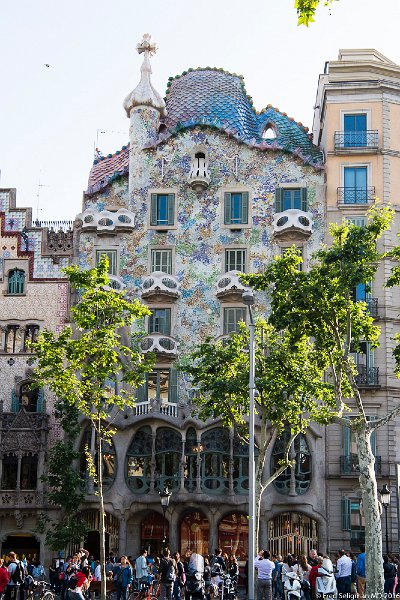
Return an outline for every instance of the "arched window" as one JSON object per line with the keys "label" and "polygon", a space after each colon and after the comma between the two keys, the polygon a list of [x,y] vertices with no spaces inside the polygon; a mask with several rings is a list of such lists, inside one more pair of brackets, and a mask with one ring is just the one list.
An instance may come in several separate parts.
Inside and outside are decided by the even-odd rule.
{"label": "arched window", "polygon": [[25,271],[16,268],[10,271],[8,275],[8,283],[7,294],[17,295],[25,293]]}
{"label": "arched window", "polygon": [[3,490],[12,490],[16,489],[17,485],[18,459],[16,455],[12,453],[10,453],[3,456],[2,465],[2,484],[1,486]]}
{"label": "arched window", "polygon": [[23,490],[33,490],[37,488],[37,480],[38,460],[38,456],[30,453],[21,458],[21,471],[20,488]]}
{"label": "arched window", "polygon": [[158,428],[156,435],[156,452],[155,456],[156,464],[156,489],[161,490],[167,487],[172,491],[178,489],[180,484],[180,469],[182,449],[182,439],[180,434],[171,428]]}
{"label": "arched window", "polygon": [[20,385],[18,399],[19,409],[23,408],[28,412],[42,412],[43,394],[42,390],[35,388],[31,389],[32,382],[26,382]]}
{"label": "arched window", "polygon": [[235,493],[240,494],[247,494],[249,487],[248,471],[249,461],[249,449],[248,444],[235,437],[233,441],[233,484]]}
{"label": "arched window", "polygon": [[277,138],[277,136],[275,128],[271,124],[267,124],[263,131],[262,136],[263,139],[272,140]]}
{"label": "arched window", "polygon": [[189,428],[186,434],[185,449],[185,460],[184,473],[185,487],[189,492],[193,492],[196,490],[197,482],[197,465],[199,445],[197,442],[197,435],[194,428]]}
{"label": "arched window", "polygon": [[[110,444],[102,440],[102,467],[103,487],[106,489],[112,486],[116,474],[116,454],[113,442]],[[86,454],[87,448],[92,454],[96,472],[98,468],[97,435],[93,439],[94,431],[90,428],[86,428],[82,437],[80,447],[80,471],[82,475],[87,475],[88,469]]]}
{"label": "arched window", "polygon": [[32,348],[28,345],[37,341],[37,339],[39,331],[39,325],[31,324],[33,325],[28,325],[25,327],[24,340],[23,346],[24,352],[32,352]]}
{"label": "arched window", "polygon": [[224,494],[229,488],[229,469],[230,447],[229,431],[217,427],[206,432],[201,436],[202,450],[202,489],[215,494]]}
{"label": "arched window", "polygon": [[[290,452],[289,457],[295,460],[295,466],[287,469],[274,481],[275,488],[282,494],[300,495],[306,493],[311,483],[312,465],[311,455],[306,438],[303,434],[299,434],[294,441]],[[290,437],[290,431],[286,429],[282,436],[276,440],[272,453],[271,462],[271,473],[275,472],[279,467],[280,461],[284,458],[284,454]]]}
{"label": "arched window", "polygon": [[139,494],[147,493],[150,489],[152,452],[152,434],[150,426],[145,426],[138,430],[135,434],[127,453],[126,462],[126,477],[127,483],[132,492]]}

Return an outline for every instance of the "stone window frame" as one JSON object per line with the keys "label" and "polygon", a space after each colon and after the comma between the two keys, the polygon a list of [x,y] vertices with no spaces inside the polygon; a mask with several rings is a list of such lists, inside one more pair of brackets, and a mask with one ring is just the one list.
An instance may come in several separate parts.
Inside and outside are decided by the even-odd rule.
{"label": "stone window frame", "polygon": [[[14,297],[16,298],[21,297],[25,297],[28,292],[28,285],[30,281],[29,266],[29,259],[9,258],[5,258],[3,262],[3,288],[2,292],[4,296]],[[25,275],[24,285],[24,289],[23,293],[15,294],[8,292],[8,285],[10,272],[14,271],[16,269],[23,271]]]}
{"label": "stone window frame", "polygon": [[249,266],[250,262],[249,258],[250,252],[250,246],[247,244],[230,244],[223,247],[223,254],[221,264],[221,274],[223,275],[229,271],[225,269],[226,265],[226,252],[234,250],[245,250],[245,273],[249,273]]}
{"label": "stone window frame", "polygon": [[[174,330],[176,318],[174,305],[171,303],[156,303],[152,304],[149,304],[148,307],[151,311],[158,309],[170,309],[170,334],[161,334],[171,337],[173,337],[172,333]],[[150,316],[145,316],[145,325],[146,335],[150,336],[154,334],[149,332]]]}
{"label": "stone window frame", "polygon": [[152,252],[155,251],[165,250],[166,251],[171,251],[171,273],[168,275],[174,276],[175,270],[175,265],[176,247],[173,245],[167,245],[158,244],[154,245],[148,245],[148,273],[149,275],[153,272],[152,267]]}
{"label": "stone window frame", "polygon": [[[177,187],[173,188],[157,187],[159,188],[152,188],[148,190],[147,230],[150,230],[163,232],[167,232],[171,230],[175,230],[178,228],[179,200],[178,189]],[[155,194],[174,194],[174,214],[173,225],[151,225],[151,211],[152,195]]]}
{"label": "stone window frame", "polygon": [[[253,195],[252,190],[249,186],[245,186],[239,183],[236,185],[231,185],[222,187],[220,191],[220,228],[225,229],[235,230],[248,229],[252,228],[253,206]],[[225,193],[236,193],[248,193],[248,214],[247,223],[225,224]]]}
{"label": "stone window frame", "polygon": [[243,304],[241,304],[237,302],[228,302],[221,305],[220,326],[221,336],[226,336],[230,335],[229,333],[225,333],[225,317],[224,319],[225,311],[226,309],[235,308],[239,309],[239,308],[244,310],[245,317],[244,322],[246,325],[248,322],[248,314],[247,307]]}
{"label": "stone window frame", "polygon": [[[26,329],[29,327],[38,327],[39,333],[44,324],[42,320],[32,319],[16,320],[18,319],[9,319],[4,321],[0,321],[0,355],[25,354],[32,354],[32,351],[25,349],[26,339]],[[15,352],[7,352],[5,348],[6,336],[6,331],[8,327],[16,327],[18,331],[17,333],[19,345]]]}
{"label": "stone window frame", "polygon": [[94,245],[94,256],[93,263],[94,261],[93,268],[98,266],[99,262],[97,257],[99,252],[105,253],[108,252],[112,252],[116,254],[115,265],[116,270],[115,274],[109,272],[108,274],[115,277],[119,276],[120,269],[119,260],[120,262],[119,250],[119,246],[113,245],[108,246],[100,245]]}

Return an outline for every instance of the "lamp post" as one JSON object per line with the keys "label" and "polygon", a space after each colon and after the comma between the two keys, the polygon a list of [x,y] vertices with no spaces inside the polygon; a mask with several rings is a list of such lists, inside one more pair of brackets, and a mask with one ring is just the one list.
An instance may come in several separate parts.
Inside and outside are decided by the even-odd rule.
{"label": "lamp post", "polygon": [[166,486],[162,491],[160,489],[159,494],[162,508],[163,512],[163,530],[162,551],[164,555],[166,548],[166,512],[168,508],[171,495],[171,493]]}
{"label": "lamp post", "polygon": [[255,302],[254,295],[251,290],[245,290],[242,295],[243,303],[248,307],[250,320],[249,325],[250,340],[249,341],[249,440],[249,509],[248,564],[248,600],[254,600],[254,569],[255,547],[255,479],[254,444],[255,428],[254,419],[255,377],[255,323],[252,308]]}
{"label": "lamp post", "polygon": [[386,531],[385,529],[386,537],[386,554],[389,554],[389,550],[388,529],[388,508],[390,504],[391,494],[390,490],[387,484],[384,484],[382,488],[379,493],[380,493],[381,503],[385,511],[385,525]]}

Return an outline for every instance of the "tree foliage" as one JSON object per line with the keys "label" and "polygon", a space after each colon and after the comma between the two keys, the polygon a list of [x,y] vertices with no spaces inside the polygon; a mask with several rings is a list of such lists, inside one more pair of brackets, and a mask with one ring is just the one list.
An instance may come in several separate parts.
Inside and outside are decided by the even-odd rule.
{"label": "tree foliage", "polygon": [[[255,384],[257,391],[255,398],[255,407],[259,420],[257,428],[259,432],[257,439],[258,453],[256,468],[256,529],[258,529],[261,496],[266,487],[290,465],[289,450],[296,436],[305,432],[310,421],[327,424],[336,413],[332,385],[323,382],[322,375],[326,367],[325,358],[316,351],[305,335],[293,337],[287,329],[278,330],[263,319],[258,319],[255,328],[256,347],[255,354]],[[248,439],[248,431],[245,418],[249,413],[249,331],[243,323],[238,333],[231,334],[228,339],[217,341],[209,339],[199,346],[190,356],[184,368],[199,391],[196,401],[200,418],[221,418],[226,425],[233,426],[241,437]],[[290,428],[290,440],[285,452],[285,457],[279,469],[268,477],[264,477],[265,459],[277,436],[282,434],[286,426]]]}
{"label": "tree foliage", "polygon": [[324,6],[328,6],[337,0],[295,0],[295,7],[297,11],[298,17],[298,25],[303,25],[307,26],[314,21],[315,14],[317,9],[319,5],[323,2]]}
{"label": "tree foliage", "polygon": [[[358,450],[360,487],[362,491],[366,530],[366,545],[369,549],[367,556],[367,584],[369,592],[377,597],[383,592],[383,578],[381,566],[381,522],[373,454],[371,448],[371,433],[400,411],[400,406],[395,407],[390,413],[373,421],[367,418],[357,381],[357,367],[352,354],[359,351],[363,343],[368,342],[372,348],[378,347],[380,330],[367,310],[367,303],[356,300],[355,290],[360,283],[368,287],[375,277],[380,260],[387,260],[389,255],[379,251],[378,246],[381,236],[389,229],[393,216],[393,211],[387,207],[376,205],[368,212],[369,222],[365,227],[358,227],[348,222],[331,227],[332,244],[317,251],[313,256],[309,270],[299,271],[298,264],[300,260],[294,248],[268,265],[264,273],[243,276],[243,282],[259,290],[268,290],[271,296],[271,313],[268,320],[276,329],[287,329],[295,340],[306,337],[320,356],[320,360],[329,364],[328,373],[335,393],[337,416],[335,420],[344,424],[354,431]],[[395,268],[389,282],[390,286],[399,281],[400,277]],[[352,418],[344,416],[348,410],[352,412]],[[397,249],[390,253],[396,257]]]}
{"label": "tree foliage", "polygon": [[[105,515],[102,482],[102,443],[111,441],[113,435],[112,418],[120,411],[135,405],[134,389],[144,382],[145,374],[151,370],[153,363],[153,356],[149,354],[145,356],[130,346],[130,329],[134,321],[150,314],[149,309],[136,300],[128,301],[123,293],[109,287],[108,270],[108,260],[104,257],[96,268],[82,271],[76,266],[65,268],[71,287],[78,293],[78,303],[70,309],[75,330],[67,326],[57,337],[53,332],[43,331],[33,347],[39,361],[34,375],[39,386],[47,385],[59,398],[58,409],[61,420],[65,426],[69,408],[87,419],[96,433],[97,475],[97,492],[99,499],[100,525],[100,560],[102,567],[101,599],[105,600]],[[128,343],[124,343],[124,336]]]}

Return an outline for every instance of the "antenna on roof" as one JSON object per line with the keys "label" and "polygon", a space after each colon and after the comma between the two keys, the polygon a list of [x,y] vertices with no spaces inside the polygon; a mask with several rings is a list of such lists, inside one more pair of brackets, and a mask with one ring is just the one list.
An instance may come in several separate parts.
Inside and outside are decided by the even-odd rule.
{"label": "antenna on roof", "polygon": [[39,208],[40,202],[40,189],[43,187],[49,187],[48,185],[44,184],[41,183],[41,170],[39,173],[39,178],[37,196],[37,202],[36,219],[38,222],[39,218],[39,212],[41,209]]}

